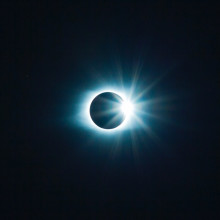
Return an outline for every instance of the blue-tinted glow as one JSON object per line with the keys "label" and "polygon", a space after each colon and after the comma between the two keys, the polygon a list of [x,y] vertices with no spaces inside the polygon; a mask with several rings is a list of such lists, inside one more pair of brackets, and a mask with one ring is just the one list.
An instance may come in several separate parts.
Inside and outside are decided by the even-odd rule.
{"label": "blue-tinted glow", "polygon": [[[81,107],[81,111],[79,115],[80,122],[85,128],[92,129],[96,130],[97,132],[106,133],[112,133],[124,130],[130,128],[131,128],[133,119],[133,113],[132,109],[135,109],[135,103],[133,103],[131,97],[125,95],[128,94],[125,90],[122,90],[110,87],[105,87],[107,88],[98,89],[94,91],[87,92],[85,96],[85,98]],[[112,92],[117,94],[122,98],[124,102],[122,111],[123,110],[125,112],[126,116],[124,121],[117,127],[113,129],[104,129],[99,127],[92,121],[89,110],[90,108],[91,103],[95,97],[104,92]],[[130,107],[129,109],[127,108]]]}

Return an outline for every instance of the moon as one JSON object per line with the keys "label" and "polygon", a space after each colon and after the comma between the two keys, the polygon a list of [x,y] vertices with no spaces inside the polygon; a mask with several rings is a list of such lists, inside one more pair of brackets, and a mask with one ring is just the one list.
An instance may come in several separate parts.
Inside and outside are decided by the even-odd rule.
{"label": "moon", "polygon": [[125,112],[123,109],[123,104],[124,100],[118,95],[116,93],[110,92],[103,92],[95,97],[91,103],[90,108],[90,116],[93,122],[99,127],[103,129],[113,129],[117,127],[121,124],[122,124],[125,118]]}

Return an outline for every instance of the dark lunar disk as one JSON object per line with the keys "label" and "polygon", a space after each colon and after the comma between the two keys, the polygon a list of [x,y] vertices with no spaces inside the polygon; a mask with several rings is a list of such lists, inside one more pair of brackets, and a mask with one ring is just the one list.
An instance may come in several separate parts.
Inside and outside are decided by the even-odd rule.
{"label": "dark lunar disk", "polygon": [[98,126],[104,129],[112,129],[118,127],[123,121],[125,117],[124,113],[121,111],[121,107],[123,100],[120,96],[114,93],[110,92],[104,92],[95,97],[91,104],[90,109],[90,115],[94,123]]}

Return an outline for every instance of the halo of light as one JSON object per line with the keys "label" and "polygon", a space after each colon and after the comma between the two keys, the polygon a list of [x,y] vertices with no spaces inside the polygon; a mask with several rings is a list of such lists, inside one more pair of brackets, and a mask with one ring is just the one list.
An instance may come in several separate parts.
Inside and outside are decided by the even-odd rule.
{"label": "halo of light", "polygon": [[[81,108],[79,119],[80,120],[82,125],[88,129],[93,129],[100,133],[111,134],[117,131],[117,132],[120,131],[125,130],[130,128],[132,124],[132,114],[134,107],[134,103],[132,103],[131,97],[125,95],[129,94],[125,89],[121,90],[114,88],[107,87],[105,88],[97,89],[94,91],[87,92],[84,99],[83,103],[80,108]],[[92,120],[89,109],[92,102],[95,97],[104,92],[110,92],[118,94],[123,100],[122,110],[126,115],[125,119],[124,120],[118,127],[111,129],[104,129],[100,127],[97,126]]]}
{"label": "halo of light", "polygon": [[123,99],[123,102],[121,106],[121,110],[125,115],[125,117],[130,117],[132,115],[134,108],[133,104],[129,100],[125,101]]}

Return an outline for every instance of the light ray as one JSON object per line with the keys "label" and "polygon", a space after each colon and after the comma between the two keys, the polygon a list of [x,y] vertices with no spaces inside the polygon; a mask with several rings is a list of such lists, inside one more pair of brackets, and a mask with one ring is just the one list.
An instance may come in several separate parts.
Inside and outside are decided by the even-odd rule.
{"label": "light ray", "polygon": [[119,119],[121,117],[120,114],[118,114],[112,118],[106,125],[107,127],[116,121],[118,120],[116,119]]}
{"label": "light ray", "polygon": [[164,76],[168,74],[166,73],[164,74],[159,77],[147,87],[140,93],[135,97],[135,100],[138,100],[144,96],[142,95],[144,95],[154,88],[164,77]]}
{"label": "light ray", "polygon": [[135,116],[135,118],[137,121],[142,127],[151,138],[157,142],[160,140],[158,136],[157,136],[155,132],[152,132],[154,131],[150,128],[151,127],[147,125],[137,116]]}

